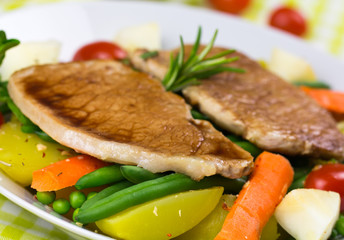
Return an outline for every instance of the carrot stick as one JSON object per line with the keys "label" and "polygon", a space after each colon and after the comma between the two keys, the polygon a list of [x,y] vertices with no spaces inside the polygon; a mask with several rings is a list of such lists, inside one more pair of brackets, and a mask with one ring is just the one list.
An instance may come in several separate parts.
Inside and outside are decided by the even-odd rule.
{"label": "carrot stick", "polygon": [[33,179],[31,187],[39,191],[54,191],[62,189],[67,187],[72,186],[83,176],[99,168],[109,165],[108,163],[87,155],[81,155],[74,157],[70,158],[54,163],[48,166],[37,171],[33,172]]}
{"label": "carrot stick", "polygon": [[315,89],[307,87],[301,87],[302,90],[308,95],[318,102],[319,105],[325,108],[330,111],[332,111],[338,113],[344,113],[344,93],[340,92],[333,91],[325,89]]}
{"label": "carrot stick", "polygon": [[264,152],[259,155],[255,162],[255,167],[250,177],[249,181],[245,184],[238,197],[227,216],[222,229],[214,240],[258,240],[263,228],[273,214],[275,209],[286,193],[288,188],[292,182],[294,173],[289,161],[280,155],[274,154],[268,152]]}

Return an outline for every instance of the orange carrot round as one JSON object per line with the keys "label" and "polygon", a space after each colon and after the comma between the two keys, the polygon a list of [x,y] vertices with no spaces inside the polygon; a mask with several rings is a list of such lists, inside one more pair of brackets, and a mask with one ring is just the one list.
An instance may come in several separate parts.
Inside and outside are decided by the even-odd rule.
{"label": "orange carrot round", "polygon": [[33,179],[31,187],[39,191],[54,191],[58,190],[75,185],[79,178],[99,168],[109,165],[108,163],[87,155],[80,155],[75,157],[70,158],[54,163],[48,166],[37,171],[33,172]]}
{"label": "orange carrot round", "polygon": [[303,86],[301,88],[304,92],[315,100],[316,100],[319,105],[325,108],[330,111],[338,113],[344,113],[344,93],[340,92],[338,92],[326,89],[315,89]]}
{"label": "orange carrot round", "polygon": [[259,240],[263,228],[273,214],[276,207],[280,202],[286,193],[288,188],[292,182],[294,173],[289,161],[280,155],[274,154],[268,152],[264,152],[259,155],[255,162],[255,166],[249,180],[244,186],[227,216],[222,229],[214,240]]}

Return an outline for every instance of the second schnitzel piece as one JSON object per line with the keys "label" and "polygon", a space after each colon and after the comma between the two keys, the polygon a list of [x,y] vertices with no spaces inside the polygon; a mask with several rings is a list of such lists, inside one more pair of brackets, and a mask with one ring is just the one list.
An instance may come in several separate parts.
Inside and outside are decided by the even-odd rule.
{"label": "second schnitzel piece", "polygon": [[217,173],[229,178],[236,178],[249,174],[253,165],[251,155],[234,144],[219,132],[207,121],[194,120],[190,113],[189,107],[180,96],[166,91],[160,83],[146,74],[137,72],[125,65],[115,61],[93,60],[95,61],[66,63],[30,67],[17,72],[11,77],[8,87],[11,97],[25,115],[56,141],[77,151],[85,153],[103,160],[126,164],[139,165],[153,172],[175,171],[186,174],[195,179],[200,179]]}
{"label": "second schnitzel piece", "polygon": [[[202,80],[200,85],[186,87],[183,91],[185,98],[193,105],[198,106],[200,110],[211,118],[217,124],[221,127],[242,136],[262,149],[290,155],[305,155],[314,157],[344,159],[344,137],[337,128],[335,122],[329,113],[299,89],[270,72],[243,54],[236,52],[228,55],[228,57],[238,57],[238,60],[229,64],[230,67],[245,69],[245,73],[226,72],[215,75],[208,79]],[[135,67],[162,79],[168,70],[170,51],[160,51],[158,56],[144,60],[140,56],[146,50],[138,50],[130,57]],[[208,56],[211,57],[227,49],[222,48],[213,48]],[[188,45],[185,49],[186,56],[189,54],[192,46]]]}

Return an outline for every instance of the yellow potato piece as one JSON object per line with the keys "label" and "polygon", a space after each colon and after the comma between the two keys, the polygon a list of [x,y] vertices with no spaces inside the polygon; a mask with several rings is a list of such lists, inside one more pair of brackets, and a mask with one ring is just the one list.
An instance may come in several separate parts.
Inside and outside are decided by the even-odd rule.
{"label": "yellow potato piece", "polygon": [[115,238],[130,240],[158,240],[171,239],[187,231],[196,225],[212,211],[218,203],[223,191],[223,187],[216,187],[208,189],[185,192],[171,195],[155,200],[130,208],[122,212],[105,219],[95,222],[101,231]]}
{"label": "yellow potato piece", "polygon": [[35,134],[26,134],[21,131],[21,124],[14,118],[10,121],[0,126],[0,167],[9,177],[23,186],[27,186],[31,184],[32,180],[32,172],[58,161],[71,157],[71,150],[59,144],[47,142],[42,140]]}
{"label": "yellow potato piece", "polygon": [[221,229],[227,215],[237,196],[231,195],[226,195],[228,194],[222,196],[220,200],[214,210],[196,226],[189,231],[188,231],[174,239],[177,240],[191,240],[195,239],[200,240],[213,240]]}

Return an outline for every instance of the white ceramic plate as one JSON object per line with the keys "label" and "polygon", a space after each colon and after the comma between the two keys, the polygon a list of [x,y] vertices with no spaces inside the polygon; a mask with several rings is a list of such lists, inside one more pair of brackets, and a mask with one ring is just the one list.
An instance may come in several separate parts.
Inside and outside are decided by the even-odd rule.
{"label": "white ceramic plate", "polygon": [[[219,29],[219,34],[217,40],[217,45],[233,47],[246,53],[254,58],[268,59],[273,48],[278,47],[301,56],[311,63],[316,72],[317,76],[339,90],[344,90],[344,64],[333,57],[314,49],[304,42],[292,36],[273,30],[253,25],[235,17],[208,10],[192,8],[176,4],[126,1],[100,1],[96,2],[74,3],[63,3],[23,9],[0,17],[0,29],[5,30],[8,36],[22,41],[57,40],[62,43],[62,49],[61,60],[66,61],[70,60],[77,49],[84,44],[96,40],[111,40],[117,31],[127,26],[150,22],[158,22],[162,28],[163,48],[170,48],[178,46],[179,34],[184,37],[185,42],[193,42],[195,37],[198,26],[202,26],[204,31],[203,43],[208,42],[215,29]],[[0,192],[14,202],[40,217],[77,236],[98,240],[104,240],[109,238],[78,227],[65,220],[52,215],[50,210],[38,206],[31,194],[8,178],[0,172]]]}

